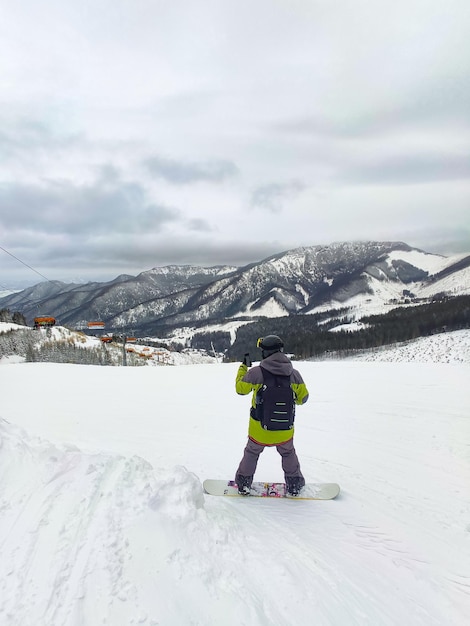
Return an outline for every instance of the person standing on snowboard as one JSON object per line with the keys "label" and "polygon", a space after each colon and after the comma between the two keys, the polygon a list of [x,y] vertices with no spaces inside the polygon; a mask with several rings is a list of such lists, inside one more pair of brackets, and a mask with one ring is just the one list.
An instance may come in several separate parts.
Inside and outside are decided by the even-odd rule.
{"label": "person standing on snowboard", "polygon": [[258,417],[257,410],[257,400],[258,394],[264,383],[263,371],[266,378],[273,376],[289,377],[290,386],[293,393],[293,400],[296,405],[302,405],[307,401],[309,394],[306,386],[299,372],[295,370],[289,358],[283,353],[284,345],[283,341],[276,335],[270,335],[259,339],[257,345],[262,351],[262,359],[260,365],[250,368],[251,362],[247,353],[238,370],[236,378],[236,393],[242,395],[246,395],[253,391],[249,425],[248,440],[243,457],[237,470],[235,478],[239,493],[245,495],[249,494],[259,457],[264,448],[275,446],[282,459],[282,468],[284,472],[287,491],[290,495],[298,495],[305,483],[293,442],[294,429],[293,425],[285,430],[269,430],[263,427]]}

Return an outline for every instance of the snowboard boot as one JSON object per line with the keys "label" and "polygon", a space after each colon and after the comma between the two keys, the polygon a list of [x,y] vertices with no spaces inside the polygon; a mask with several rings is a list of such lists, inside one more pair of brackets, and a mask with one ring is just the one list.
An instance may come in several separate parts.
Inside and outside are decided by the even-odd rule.
{"label": "snowboard boot", "polygon": [[287,494],[291,496],[298,496],[305,484],[305,478],[297,476],[295,477],[285,477]]}
{"label": "snowboard boot", "polygon": [[250,495],[250,489],[252,482],[252,476],[243,476],[237,473],[236,478],[236,482],[238,489],[239,494],[244,495]]}

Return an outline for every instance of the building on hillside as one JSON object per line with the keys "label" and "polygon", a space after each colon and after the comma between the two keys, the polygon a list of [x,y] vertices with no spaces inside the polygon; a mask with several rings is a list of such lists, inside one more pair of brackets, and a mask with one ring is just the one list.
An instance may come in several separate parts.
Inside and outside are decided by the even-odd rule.
{"label": "building on hillside", "polygon": [[56,325],[56,318],[49,316],[40,316],[34,318],[34,327],[35,329],[42,328],[48,328]]}

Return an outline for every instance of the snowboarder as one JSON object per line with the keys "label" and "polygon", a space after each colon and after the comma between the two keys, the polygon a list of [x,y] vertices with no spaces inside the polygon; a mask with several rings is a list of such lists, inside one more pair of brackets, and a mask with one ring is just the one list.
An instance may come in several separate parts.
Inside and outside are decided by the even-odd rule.
{"label": "snowboarder", "polygon": [[[235,478],[239,493],[248,495],[260,454],[267,447],[275,446],[282,459],[282,468],[284,472],[287,490],[290,495],[298,495],[305,483],[293,442],[294,429],[293,424],[294,405],[301,405],[307,401],[309,394],[306,386],[299,372],[293,368],[291,361],[284,353],[284,344],[281,338],[276,335],[269,335],[258,340],[257,347],[262,350],[262,359],[260,365],[251,368],[250,354],[245,354],[243,361],[238,370],[236,378],[236,392],[241,395],[246,395],[253,391],[249,425],[248,440],[243,457],[237,470]],[[292,414],[290,420],[273,430],[271,424],[260,415],[260,406],[263,402],[263,394],[268,393],[266,380],[276,381],[272,388],[280,389],[285,379],[292,393]],[[286,420],[289,412],[286,408]],[[270,393],[276,394],[277,390]]]}

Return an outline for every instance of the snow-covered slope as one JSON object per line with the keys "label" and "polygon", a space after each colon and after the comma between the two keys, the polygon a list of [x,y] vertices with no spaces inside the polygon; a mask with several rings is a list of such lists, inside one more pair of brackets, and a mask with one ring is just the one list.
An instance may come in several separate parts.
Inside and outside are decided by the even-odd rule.
{"label": "snow-covered slope", "polygon": [[465,295],[470,294],[470,261],[468,255],[457,255],[450,257],[444,257],[413,249],[400,249],[391,251],[369,265],[349,282],[337,289],[332,289],[332,293],[320,304],[315,304],[309,312],[314,313],[341,308],[350,308],[348,314],[356,319],[373,314],[383,314],[400,305],[412,302],[424,301],[438,294],[444,293],[450,296]]}
{"label": "snow-covered slope", "polygon": [[422,286],[419,292],[421,297],[430,297],[436,293],[445,293],[453,296],[470,294],[470,266],[448,275],[445,275],[429,284]]}
{"label": "snow-covered slope", "polygon": [[0,334],[8,332],[12,330],[24,330],[25,328],[24,326],[13,323],[7,322],[0,322]]}
{"label": "snow-covered slope", "polygon": [[[37,348],[46,344],[63,343],[82,349],[106,351],[108,356],[107,365],[122,365],[123,359],[123,352],[122,343],[118,340],[109,344],[103,345],[99,337],[88,336],[81,332],[75,332],[61,326],[38,330],[16,324],[0,322],[0,337],[10,331],[21,331],[27,333],[30,345]],[[188,348],[177,351],[136,342],[126,342],[126,356],[129,365],[146,365],[150,366],[169,365],[184,365],[198,363],[214,363],[222,360],[222,354],[207,354],[206,351]],[[26,361],[27,348],[16,345],[13,351],[11,350],[6,354],[2,354],[2,347],[0,344],[0,363],[18,363]],[[174,336],[173,340],[185,344],[186,340],[194,335],[195,329],[188,330],[179,337]],[[79,363],[79,359],[69,355],[64,361]],[[60,357],[56,354],[52,361],[61,362]],[[156,342],[154,338],[148,340],[151,344]]]}
{"label": "snow-covered slope", "polygon": [[470,364],[470,329],[466,329],[447,333],[443,333],[398,344],[394,344],[366,351],[362,354],[348,357],[348,360],[364,361],[399,362],[440,363],[465,363]]}
{"label": "snow-covered slope", "polygon": [[10,290],[4,289],[6,290],[0,290],[0,299],[11,295],[17,292],[17,290]]}
{"label": "snow-covered slope", "polygon": [[[235,364],[156,368],[117,368],[48,364],[0,365],[0,623],[4,626],[166,625],[287,626],[298,624],[365,626],[465,626],[470,612],[470,497],[469,364],[416,363],[312,362],[298,364],[311,393],[309,402],[297,411],[295,443],[307,480],[339,481],[342,495],[332,502],[213,498],[202,494],[201,481],[206,477],[232,477],[245,445],[249,399],[234,394]],[[256,475],[261,481],[282,479],[280,458],[272,448],[262,454]]]}

